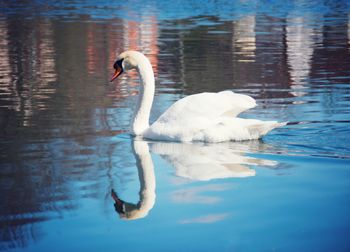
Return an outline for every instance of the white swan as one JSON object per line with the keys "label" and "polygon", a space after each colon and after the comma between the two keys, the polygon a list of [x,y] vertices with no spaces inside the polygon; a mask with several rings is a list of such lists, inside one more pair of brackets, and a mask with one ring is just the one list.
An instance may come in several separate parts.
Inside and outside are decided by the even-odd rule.
{"label": "white swan", "polygon": [[151,125],[149,125],[149,118],[154,96],[155,85],[152,67],[148,59],[141,53],[134,51],[125,51],[118,56],[114,66],[115,72],[111,80],[112,81],[125,71],[133,69],[137,70],[141,78],[140,92],[135,112],[131,126],[131,133],[147,139],[185,142],[194,141],[213,142],[236,141],[254,139],[260,138],[274,128],[283,126],[287,123],[279,123],[275,121],[263,121],[252,119],[244,119],[235,117],[240,113],[256,106],[255,100],[249,96],[235,93],[231,91],[224,91],[216,93],[201,93],[188,96],[176,102],[166,111]]}

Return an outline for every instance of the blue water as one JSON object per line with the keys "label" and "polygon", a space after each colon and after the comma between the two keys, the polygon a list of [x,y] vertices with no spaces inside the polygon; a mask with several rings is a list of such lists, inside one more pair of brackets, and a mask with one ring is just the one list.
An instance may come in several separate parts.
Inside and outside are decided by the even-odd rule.
{"label": "blue water", "polygon": [[[350,251],[350,221],[350,85],[350,5],[348,1],[75,1],[1,1],[0,10],[0,251],[293,251]],[[193,93],[229,90],[250,95],[258,101],[258,107],[244,113],[241,117],[290,122],[286,126],[275,130],[259,141],[237,142],[215,144],[155,142],[135,139],[129,135],[129,124],[138,90],[137,74],[130,73],[113,83],[109,83],[116,54],[128,49],[139,50],[150,59],[156,74],[156,94],[151,116],[152,122],[176,100]],[[124,205],[120,208],[111,195],[112,189]]]}

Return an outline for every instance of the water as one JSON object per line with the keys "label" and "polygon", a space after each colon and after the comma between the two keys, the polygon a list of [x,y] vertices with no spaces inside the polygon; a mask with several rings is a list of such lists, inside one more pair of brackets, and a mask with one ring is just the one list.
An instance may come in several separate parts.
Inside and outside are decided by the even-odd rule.
{"label": "water", "polygon": [[[274,251],[350,251],[350,222],[348,216],[350,209],[350,4],[346,1],[191,1],[153,1],[145,2],[75,1],[1,1],[0,24],[0,247],[1,251]],[[115,83],[109,83],[116,54],[127,49],[140,50],[150,58],[156,75],[156,95],[151,117],[152,122],[173,102],[192,93],[229,89],[250,95],[258,101],[259,106],[243,114],[246,118],[273,119],[290,122],[287,126],[273,131],[260,141],[213,144],[191,144],[148,142],[133,139],[127,132],[138,87],[137,75],[131,72]],[[126,204],[122,213],[111,196],[112,188]]]}

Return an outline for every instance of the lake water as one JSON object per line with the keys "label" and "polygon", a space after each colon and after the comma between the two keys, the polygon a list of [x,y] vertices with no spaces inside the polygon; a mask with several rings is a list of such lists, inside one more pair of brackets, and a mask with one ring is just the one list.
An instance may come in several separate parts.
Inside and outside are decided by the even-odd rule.
{"label": "lake water", "polygon": [[[0,1],[0,251],[345,251],[350,251],[350,4],[346,1],[182,1],[21,1]],[[275,130],[259,141],[237,142],[214,144],[188,144],[135,140],[127,133],[138,89],[138,76],[132,72],[110,84],[115,54],[128,49],[140,50],[151,60],[156,76],[156,95],[151,117],[152,122],[173,102],[187,95],[199,92],[229,90],[250,95],[256,99],[259,106],[245,113],[243,117],[290,122],[287,126]]]}

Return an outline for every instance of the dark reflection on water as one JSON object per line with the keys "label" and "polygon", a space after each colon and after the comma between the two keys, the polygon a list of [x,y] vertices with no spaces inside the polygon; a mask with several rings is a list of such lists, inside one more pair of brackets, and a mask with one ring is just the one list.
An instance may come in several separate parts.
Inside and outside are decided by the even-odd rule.
{"label": "dark reflection on water", "polygon": [[[206,180],[197,177],[206,173],[191,173],[184,168],[201,166],[201,163],[192,163],[203,155],[210,160],[209,153],[228,158],[224,150],[245,154],[236,164],[237,170],[255,173],[253,165],[275,168],[285,174],[295,165],[290,157],[299,156],[341,159],[348,163],[350,156],[350,109],[350,26],[349,5],[346,1],[293,1],[266,3],[262,1],[232,2],[220,5],[210,1],[199,4],[195,2],[152,1],[148,3],[132,3],[81,1],[55,2],[1,1],[0,21],[0,192],[0,249],[19,248],[30,249],[51,234],[51,228],[46,226],[52,220],[63,221],[81,210],[88,199],[100,199],[99,208],[110,209],[111,203],[110,192],[114,187],[122,197],[138,194],[138,186],[132,186],[138,178],[129,137],[118,139],[113,137],[127,131],[138,86],[136,73],[131,73],[119,82],[109,84],[115,53],[129,49],[140,50],[148,56],[155,70],[157,85],[156,97],[151,120],[157,118],[173,101],[192,93],[230,89],[248,94],[257,99],[260,106],[244,116],[289,121],[290,125],[272,133],[263,142],[238,144],[221,149],[214,146],[185,146],[150,143],[156,177],[161,162],[154,156],[166,158],[174,172],[162,176],[181,186],[184,178],[194,181]],[[197,196],[202,191],[235,193],[225,183],[197,185],[193,187],[167,187],[167,183],[157,180],[157,187],[169,192],[173,201],[189,203],[218,202],[216,197]],[[224,211],[218,214],[193,217],[194,213],[182,217],[181,224],[198,223],[227,219],[231,214]],[[220,171],[213,169],[208,180],[219,179]],[[346,221],[344,229],[348,231],[350,225]],[[130,187],[135,188],[133,193],[127,192]],[[348,204],[341,209],[350,210]],[[193,159],[183,156],[189,153]],[[110,216],[111,212],[99,214]],[[321,164],[311,159],[310,163]],[[343,182],[346,189],[349,181]],[[329,216],[328,224],[334,220]],[[255,160],[268,160],[260,163]]]}

